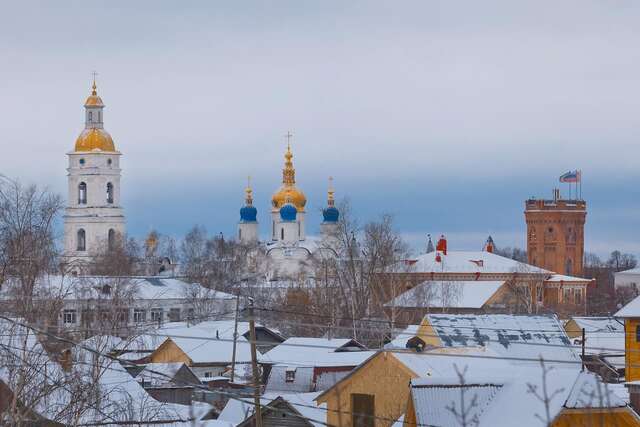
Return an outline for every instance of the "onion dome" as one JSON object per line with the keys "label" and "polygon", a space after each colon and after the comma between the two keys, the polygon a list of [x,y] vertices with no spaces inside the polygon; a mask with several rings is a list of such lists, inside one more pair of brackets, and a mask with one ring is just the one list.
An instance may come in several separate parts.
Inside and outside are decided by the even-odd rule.
{"label": "onion dome", "polygon": [[98,150],[96,151],[115,152],[115,146],[112,138],[108,132],[103,129],[95,128],[90,128],[84,130],[77,139],[75,143],[75,152],[91,151]]}
{"label": "onion dome", "polygon": [[297,209],[291,201],[287,199],[287,201],[280,209],[280,216],[282,221],[291,222],[296,221],[297,213]]}
{"label": "onion dome", "polygon": [[306,197],[302,191],[295,186],[295,170],[292,161],[293,154],[291,152],[289,145],[285,154],[285,165],[283,171],[283,175],[282,186],[272,195],[272,205],[274,210],[282,207],[289,198],[298,211],[303,211],[307,202]]}
{"label": "onion dome", "polygon": [[252,194],[252,190],[250,182],[250,178],[249,176],[247,186],[245,190],[245,205],[240,210],[240,214],[241,222],[257,222],[257,209],[253,206],[252,201],[253,203]]}
{"label": "onion dome", "polygon": [[334,195],[334,191],[332,183],[333,178],[331,176],[329,179],[329,186],[327,200],[327,207],[322,211],[324,222],[329,222],[333,223],[338,222],[339,218],[339,212],[335,205]]}

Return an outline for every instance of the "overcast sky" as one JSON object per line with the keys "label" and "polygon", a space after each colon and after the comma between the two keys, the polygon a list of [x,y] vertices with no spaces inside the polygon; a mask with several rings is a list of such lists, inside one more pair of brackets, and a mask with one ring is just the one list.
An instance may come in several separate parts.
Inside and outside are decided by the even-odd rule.
{"label": "overcast sky", "polygon": [[479,249],[490,232],[499,246],[525,244],[524,200],[530,196],[549,196],[561,172],[581,167],[584,176],[583,195],[588,202],[587,250],[603,254],[616,248],[640,254],[639,138],[640,134],[640,2],[628,0],[580,1],[297,1],[257,2],[123,2],[5,2],[0,15],[0,173],[66,191],[66,156],[83,126],[83,103],[89,91],[92,70],[97,70],[99,91],[106,105],[105,125],[123,156],[122,190],[129,232],[140,237],[152,228],[180,237],[194,224],[203,224],[212,232],[234,233],[247,175],[253,175],[256,204],[265,234],[270,195],[280,183],[286,132],[291,129],[298,183],[308,196],[308,231],[317,231],[329,174],[334,176],[337,198],[349,197],[358,216],[369,221],[384,212],[394,214],[399,228],[414,245],[423,245],[425,233],[447,233],[452,249]]}

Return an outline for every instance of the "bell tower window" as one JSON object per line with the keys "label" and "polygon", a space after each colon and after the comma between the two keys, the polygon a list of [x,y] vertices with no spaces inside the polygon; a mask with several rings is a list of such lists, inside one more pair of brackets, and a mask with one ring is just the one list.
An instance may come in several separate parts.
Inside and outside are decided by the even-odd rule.
{"label": "bell tower window", "polygon": [[90,123],[93,119],[92,113],[90,110],[88,113],[88,116]]}
{"label": "bell tower window", "polygon": [[284,240],[284,228],[281,228],[281,240]]}
{"label": "bell tower window", "polygon": [[113,184],[109,182],[106,187],[107,201],[108,204],[113,204],[114,202],[114,191]]}
{"label": "bell tower window", "polygon": [[108,234],[108,249],[109,251],[113,251],[115,249],[116,239],[116,233],[114,229],[109,229]]}
{"label": "bell tower window", "polygon": [[78,187],[78,204],[82,205],[87,204],[87,186],[85,182],[81,182]]}
{"label": "bell tower window", "polygon": [[77,233],[77,251],[85,251],[86,249],[86,234],[84,229],[79,229]]}

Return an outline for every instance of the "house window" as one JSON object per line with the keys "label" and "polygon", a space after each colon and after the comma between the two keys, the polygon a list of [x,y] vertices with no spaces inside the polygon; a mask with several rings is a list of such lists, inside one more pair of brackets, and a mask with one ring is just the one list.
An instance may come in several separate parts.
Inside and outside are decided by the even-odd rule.
{"label": "house window", "polygon": [[205,372],[205,378],[209,378],[213,377],[212,372]]}
{"label": "house window", "polygon": [[86,234],[84,229],[79,229],[77,233],[77,251],[85,251],[86,249]]}
{"label": "house window", "polygon": [[637,325],[636,328],[636,342],[640,342],[640,325]]}
{"label": "house window", "polygon": [[374,396],[366,394],[351,394],[352,427],[375,427],[375,415]]}
{"label": "house window", "polygon": [[142,323],[146,321],[146,311],[142,309],[134,309],[134,322],[137,323]]}
{"label": "house window", "polygon": [[87,202],[87,186],[85,182],[81,182],[78,187],[78,204],[86,204]]}
{"label": "house window", "polygon": [[180,308],[171,308],[169,312],[169,320],[173,322],[179,322],[180,320]]}
{"label": "house window", "polygon": [[152,309],[151,312],[151,321],[156,322],[160,322],[160,324],[163,320],[163,313],[162,309]]}
{"label": "house window", "polygon": [[76,310],[75,310],[68,309],[63,311],[63,323],[66,324],[75,324],[77,319],[76,318]]}
{"label": "house window", "polygon": [[544,299],[544,290],[542,285],[538,284],[536,287],[536,295],[538,303],[542,304]]}
{"label": "house window", "polygon": [[110,183],[107,183],[106,189],[107,203],[109,204],[113,204],[114,202],[114,189],[113,184],[109,182]]}
{"label": "house window", "polygon": [[564,303],[569,303],[573,302],[571,300],[571,289],[564,289],[563,297],[564,301]]}
{"label": "house window", "polygon": [[582,290],[580,289],[575,289],[574,292],[574,298],[575,304],[582,304]]}
{"label": "house window", "polygon": [[295,381],[295,376],[296,372],[295,368],[293,369],[287,368],[285,375],[285,381],[288,383],[290,383]]}

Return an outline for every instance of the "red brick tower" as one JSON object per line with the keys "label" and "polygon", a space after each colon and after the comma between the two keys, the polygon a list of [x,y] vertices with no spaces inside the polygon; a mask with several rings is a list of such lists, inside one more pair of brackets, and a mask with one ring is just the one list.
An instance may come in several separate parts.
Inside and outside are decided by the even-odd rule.
{"label": "red brick tower", "polygon": [[584,242],[584,227],[586,216],[586,202],[582,200],[566,200],[561,198],[559,189],[553,189],[553,200],[546,200],[530,199],[525,202],[525,216],[527,227],[527,248],[528,260],[530,264],[561,274],[576,276],[582,276],[583,272]]}

